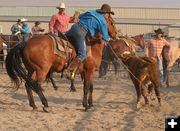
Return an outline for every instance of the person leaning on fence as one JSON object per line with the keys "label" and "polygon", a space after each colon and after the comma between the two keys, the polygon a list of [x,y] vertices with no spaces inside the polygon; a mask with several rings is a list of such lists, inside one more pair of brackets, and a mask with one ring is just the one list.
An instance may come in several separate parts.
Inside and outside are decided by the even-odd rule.
{"label": "person leaning on fence", "polygon": [[21,36],[21,28],[22,24],[21,23],[21,19],[18,19],[16,24],[12,25],[11,29],[12,35],[18,36],[19,40]]}
{"label": "person leaning on fence", "polygon": [[75,17],[72,17],[66,13],[65,12],[65,8],[66,8],[64,3],[61,3],[59,7],[55,7],[60,10],[59,11],[59,12],[55,14],[51,17],[51,19],[49,23],[49,29],[51,34],[54,34],[58,36],[58,34],[59,32],[64,33],[67,31],[69,23],[73,23],[76,22]]}
{"label": "person leaning on fence", "polygon": [[44,29],[39,26],[41,24],[39,23],[41,22],[37,21],[33,24],[36,24],[32,27],[31,31],[33,36],[34,35],[38,35],[43,33],[45,29]]}
{"label": "person leaning on fence", "polygon": [[27,19],[23,18],[21,18],[21,22],[22,26],[21,31],[23,39],[23,41],[27,41],[30,37],[30,26],[26,23],[27,21]]}
{"label": "person leaning on fence", "polygon": [[74,44],[77,51],[77,56],[70,64],[67,69],[64,70],[64,73],[68,78],[73,79],[74,79],[73,77],[82,61],[86,58],[86,50],[85,37],[86,35],[93,36],[100,32],[102,34],[102,38],[107,42],[108,42],[110,38],[108,34],[108,31],[106,22],[105,18],[108,18],[110,14],[113,14],[114,16],[114,12],[111,11],[111,7],[107,4],[103,4],[101,8],[102,9],[95,10],[91,10],[84,13],[79,16],[79,22],[73,25],[69,31],[67,31],[66,35],[69,36],[73,38],[75,42]]}
{"label": "person leaning on fence", "polygon": [[151,39],[150,40],[147,44],[147,45],[145,49],[145,54],[146,56],[151,58],[156,61],[158,68],[158,76],[160,81],[159,82],[161,87],[163,84],[163,72],[162,57],[162,50],[164,45],[166,45],[170,46],[169,42],[165,39],[163,35],[165,33],[161,30],[163,29],[157,28],[159,29],[155,30],[154,31],[156,35]]}

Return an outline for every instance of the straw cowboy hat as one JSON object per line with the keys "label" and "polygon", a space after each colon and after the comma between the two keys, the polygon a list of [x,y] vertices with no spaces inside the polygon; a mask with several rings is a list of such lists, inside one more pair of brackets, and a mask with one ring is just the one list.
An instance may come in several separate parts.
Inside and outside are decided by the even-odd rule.
{"label": "straw cowboy hat", "polygon": [[110,5],[106,4],[104,4],[100,7],[102,8],[100,9],[95,10],[100,13],[109,13],[113,15],[115,14],[113,13],[115,12],[111,11],[111,9]]}
{"label": "straw cowboy hat", "polygon": [[65,9],[65,5],[66,4],[62,3],[59,5],[60,6],[55,8],[59,9]]}
{"label": "straw cowboy hat", "polygon": [[157,34],[164,34],[164,33],[161,28],[157,28],[159,29],[153,31]]}
{"label": "straw cowboy hat", "polygon": [[29,21],[27,19],[23,18],[20,19],[21,22],[24,22]]}

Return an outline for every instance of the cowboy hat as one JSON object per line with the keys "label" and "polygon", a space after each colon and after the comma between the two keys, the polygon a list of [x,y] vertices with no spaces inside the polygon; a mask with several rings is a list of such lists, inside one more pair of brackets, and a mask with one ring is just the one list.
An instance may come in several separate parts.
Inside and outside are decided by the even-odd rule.
{"label": "cowboy hat", "polygon": [[60,6],[55,8],[59,9],[65,9],[65,5],[66,4],[62,3],[59,5]]}
{"label": "cowboy hat", "polygon": [[100,7],[102,8],[100,9],[95,10],[100,13],[109,13],[113,15],[115,14],[113,13],[115,12],[111,11],[111,9],[110,5],[106,4],[104,4]]}
{"label": "cowboy hat", "polygon": [[17,22],[21,22],[21,19],[18,19]]}
{"label": "cowboy hat", "polygon": [[164,33],[161,28],[157,28],[159,29],[153,31],[157,34],[164,34]]}
{"label": "cowboy hat", "polygon": [[33,24],[38,25],[41,23],[38,21],[37,21]]}
{"label": "cowboy hat", "polygon": [[22,22],[26,22],[28,20],[24,18],[21,18],[20,21]]}

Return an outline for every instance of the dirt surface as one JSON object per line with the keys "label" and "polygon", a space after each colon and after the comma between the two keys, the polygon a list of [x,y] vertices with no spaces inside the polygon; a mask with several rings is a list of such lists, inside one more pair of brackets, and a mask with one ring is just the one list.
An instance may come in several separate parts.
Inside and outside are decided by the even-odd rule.
{"label": "dirt surface", "polygon": [[144,106],[144,100],[141,101],[142,107],[141,109],[137,110],[135,105],[136,101],[136,95],[135,90],[132,83],[128,77],[127,73],[119,72],[116,77],[111,71],[105,78],[101,79],[96,76],[94,80],[94,91],[93,95],[94,101],[94,107],[86,113],[82,106],[83,86],[82,81],[78,78],[75,84],[78,92],[69,92],[69,85],[70,87],[69,81],[60,78],[60,75],[54,74],[55,81],[60,88],[56,91],[53,89],[51,83],[43,83],[44,93],[49,103],[50,113],[43,112],[42,107],[43,107],[37,95],[34,95],[36,104],[38,107],[38,111],[33,111],[31,107],[29,107],[26,91],[23,84],[19,90],[16,90],[4,70],[1,70],[0,77],[0,129],[2,131],[72,131],[70,130],[79,131],[88,131],[86,130],[95,131],[163,131],[165,127],[165,117],[171,115],[180,115],[180,69],[176,69],[175,71],[170,73],[170,88],[161,88],[162,107],[159,107],[157,100],[151,101],[149,106]]}

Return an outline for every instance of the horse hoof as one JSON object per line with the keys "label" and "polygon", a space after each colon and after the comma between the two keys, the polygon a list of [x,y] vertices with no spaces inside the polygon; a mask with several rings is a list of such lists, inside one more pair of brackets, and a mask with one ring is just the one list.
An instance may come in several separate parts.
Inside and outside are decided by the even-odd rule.
{"label": "horse hoof", "polygon": [[150,96],[150,98],[153,102],[155,99],[155,97],[154,96]]}
{"label": "horse hoof", "polygon": [[76,92],[76,89],[74,87],[70,87],[70,92]]}
{"label": "horse hoof", "polygon": [[86,107],[85,108],[85,112],[89,111],[87,110],[91,108],[88,106]]}
{"label": "horse hoof", "polygon": [[47,113],[49,113],[49,111],[48,107],[43,107],[43,111]]}
{"label": "horse hoof", "polygon": [[141,106],[140,103],[137,103],[136,106],[137,109],[140,109]]}
{"label": "horse hoof", "polygon": [[160,102],[159,104],[160,108],[162,105]]}
{"label": "horse hoof", "polygon": [[57,92],[58,88],[56,85],[54,88]]}
{"label": "horse hoof", "polygon": [[33,107],[33,111],[37,111],[39,109],[37,107]]}
{"label": "horse hoof", "polygon": [[72,89],[74,90],[70,89],[70,92],[76,92],[76,90]]}

